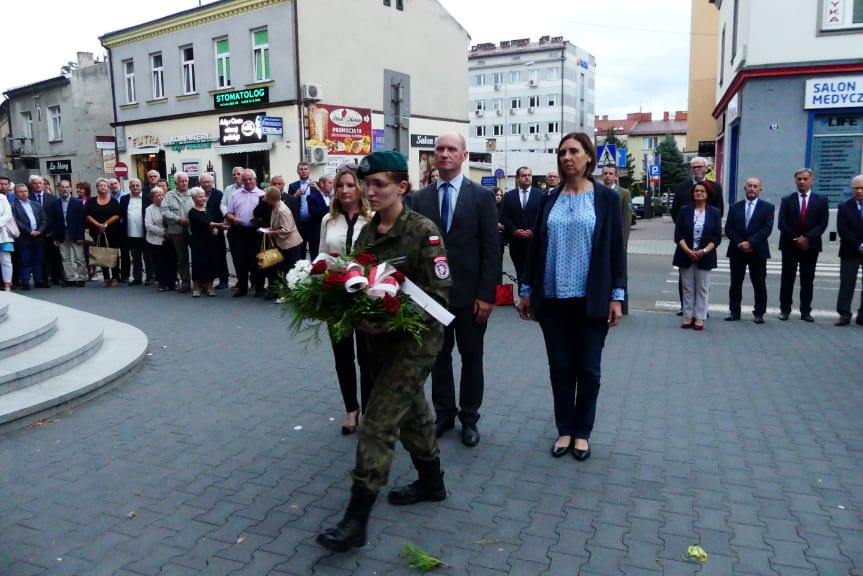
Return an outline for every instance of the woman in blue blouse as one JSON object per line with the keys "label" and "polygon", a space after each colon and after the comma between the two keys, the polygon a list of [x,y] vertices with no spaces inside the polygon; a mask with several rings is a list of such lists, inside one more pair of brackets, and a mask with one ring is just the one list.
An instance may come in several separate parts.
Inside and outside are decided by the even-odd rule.
{"label": "woman in blue blouse", "polygon": [[672,263],[679,268],[682,288],[682,304],[684,320],[680,328],[692,328],[698,331],[703,330],[709,303],[710,271],[717,266],[716,249],[722,241],[721,213],[718,208],[708,205],[712,195],[712,186],[706,181],[695,183],[691,189],[693,204],[681,207],[675,226],[675,243],[677,244]]}
{"label": "woman in blue blouse", "polygon": [[571,452],[576,460],[583,461],[591,456],[589,438],[594,425],[597,398],[600,384],[602,350],[609,327],[615,326],[620,322],[626,285],[626,265],[619,195],[591,178],[597,159],[591,137],[584,133],[571,133],[564,136],[558,147],[557,165],[564,183],[542,199],[520,286],[519,313],[524,320],[533,314],[540,324],[546,342],[558,438],[551,448],[551,455],[558,458]]}

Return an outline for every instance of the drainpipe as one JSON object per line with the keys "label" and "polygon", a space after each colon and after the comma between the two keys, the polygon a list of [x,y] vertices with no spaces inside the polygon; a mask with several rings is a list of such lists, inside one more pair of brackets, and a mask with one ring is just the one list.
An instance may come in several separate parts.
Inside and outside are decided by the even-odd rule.
{"label": "drainpipe", "polygon": [[294,42],[296,98],[298,105],[299,136],[300,148],[300,161],[305,161],[305,107],[303,99],[300,69],[300,52],[299,31],[298,0],[292,0],[292,12],[293,22]]}
{"label": "drainpipe", "polygon": [[115,131],[115,143],[114,147],[115,157],[115,162],[119,161],[119,155],[117,143],[117,139],[116,126],[118,122],[117,111],[116,88],[114,74],[112,53],[110,47],[106,47],[108,52],[108,61],[111,85],[112,105],[112,109],[114,121],[112,125]]}

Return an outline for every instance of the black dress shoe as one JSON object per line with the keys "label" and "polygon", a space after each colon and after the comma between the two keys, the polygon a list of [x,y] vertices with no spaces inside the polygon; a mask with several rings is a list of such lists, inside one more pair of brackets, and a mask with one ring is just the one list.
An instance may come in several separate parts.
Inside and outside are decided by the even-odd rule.
{"label": "black dress shoe", "polygon": [[841,316],[837,322],[836,320],[835,326],[845,326],[849,325],[851,321],[850,317]]}
{"label": "black dress shoe", "polygon": [[266,292],[263,290],[255,290],[254,295],[255,298],[261,298],[265,296],[266,296]]}
{"label": "black dress shoe", "polygon": [[859,325],[863,326],[863,316],[859,315],[858,315],[855,320],[855,322],[858,326]]}
{"label": "black dress shoe", "polygon": [[573,443],[572,456],[578,461],[584,461],[591,457],[591,451],[589,447],[585,450],[578,449],[574,447],[574,440]]}
{"label": "black dress shoe", "polygon": [[477,445],[480,440],[480,436],[478,431],[476,425],[472,424],[464,424],[462,430],[461,439],[463,444],[468,447],[473,447]]}
{"label": "black dress shoe", "polygon": [[676,314],[676,316],[681,317],[683,316],[683,310],[678,310]]}
{"label": "black dress shoe", "polygon": [[434,429],[435,427],[435,438],[441,438],[445,432],[454,428],[454,420],[442,420],[435,422]]}
{"label": "black dress shoe", "polygon": [[814,323],[815,319],[808,313],[804,313],[806,314],[801,314],[801,319],[806,322],[813,323]]}
{"label": "black dress shoe", "polygon": [[789,318],[789,314],[784,312],[781,312],[778,317],[780,321],[787,321]]}
{"label": "black dress shoe", "polygon": [[85,287],[85,281],[78,281],[75,283],[76,287]]}
{"label": "black dress shoe", "polygon": [[569,453],[572,449],[573,444],[572,440],[565,446],[561,447],[556,444],[558,443],[553,444],[551,450],[551,455],[555,458],[559,458],[564,456]]}
{"label": "black dress shoe", "polygon": [[233,294],[233,297],[236,298],[243,297],[248,295],[248,291],[244,290],[239,290]]}
{"label": "black dress shoe", "polygon": [[741,318],[740,314],[730,314],[723,319],[726,321],[739,321]]}
{"label": "black dress shoe", "polygon": [[756,324],[764,324],[765,322],[763,315],[755,315],[752,321]]}

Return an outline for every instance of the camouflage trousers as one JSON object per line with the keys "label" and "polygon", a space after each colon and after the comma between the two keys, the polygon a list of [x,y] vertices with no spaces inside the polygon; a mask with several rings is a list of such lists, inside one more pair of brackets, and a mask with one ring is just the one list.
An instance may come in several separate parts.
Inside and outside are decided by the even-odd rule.
{"label": "camouflage trousers", "polygon": [[424,385],[435,361],[435,355],[416,356],[392,354],[384,358],[373,353],[370,361],[374,382],[367,408],[360,427],[356,455],[356,465],[353,473],[354,485],[376,494],[380,492],[387,483],[394,454],[396,440],[400,440],[407,451],[415,458],[426,461],[439,457],[439,450],[434,433],[434,418],[424,393]]}

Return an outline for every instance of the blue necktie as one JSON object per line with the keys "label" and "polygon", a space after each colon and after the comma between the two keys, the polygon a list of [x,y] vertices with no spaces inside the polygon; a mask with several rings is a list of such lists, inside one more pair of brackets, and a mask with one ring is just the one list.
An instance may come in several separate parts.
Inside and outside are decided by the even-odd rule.
{"label": "blue necktie", "polygon": [[307,198],[308,191],[304,192],[306,193],[300,195],[299,209],[300,217],[300,221],[307,221],[310,219],[310,215],[308,207]]}
{"label": "blue necktie", "polygon": [[449,190],[451,186],[448,182],[444,182],[441,186],[443,190],[443,195],[441,203],[441,221],[444,232],[448,232],[449,226],[450,202],[450,195]]}
{"label": "blue necktie", "polygon": [[746,209],[745,218],[745,226],[748,228],[751,218],[753,210],[753,204],[750,200],[747,205]]}

